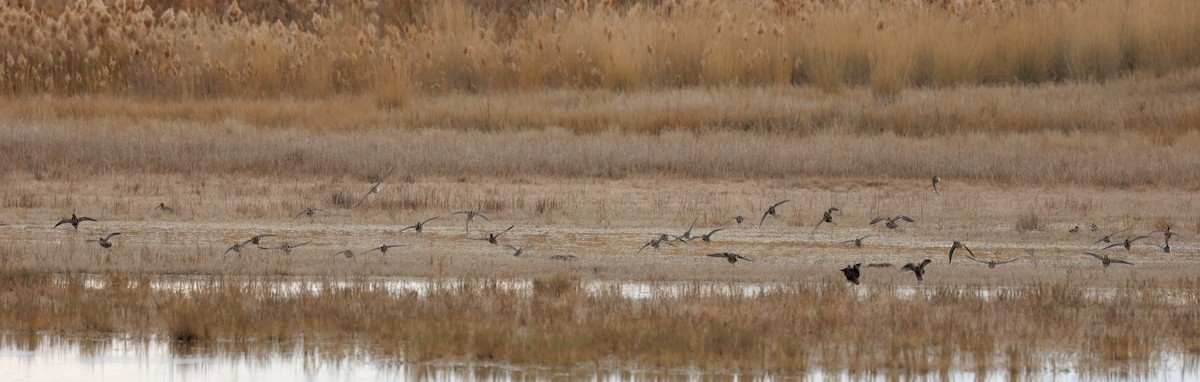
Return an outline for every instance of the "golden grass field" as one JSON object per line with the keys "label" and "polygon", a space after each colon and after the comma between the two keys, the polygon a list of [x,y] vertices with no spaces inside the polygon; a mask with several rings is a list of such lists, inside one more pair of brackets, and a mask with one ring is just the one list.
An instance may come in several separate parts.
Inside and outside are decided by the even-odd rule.
{"label": "golden grass field", "polygon": [[[786,376],[818,371],[845,371],[892,378],[966,370],[1020,377],[1065,370],[1133,377],[1174,356],[1195,364],[1199,355],[1200,175],[1200,19],[1195,1],[996,1],[550,2],[366,1],[336,6],[317,2],[7,1],[0,3],[0,307],[0,338],[28,348],[46,333],[164,339],[183,348],[256,352],[297,345],[334,355],[354,345],[404,361],[459,361],[556,368],[700,369],[708,373]],[[1105,268],[1083,251],[1100,251],[1099,236],[1126,228],[1117,240],[1168,228],[1178,234],[1168,255],[1147,244],[1164,242],[1161,233],[1106,254],[1136,263]],[[637,251],[653,237],[681,233],[695,220],[697,232],[725,227],[708,242]],[[255,234],[274,234],[265,245],[309,242],[293,251],[225,249]],[[947,250],[954,239],[965,243],[983,260],[1020,260],[993,269]],[[895,265],[863,270],[862,285],[847,284],[838,269],[859,262]],[[934,260],[922,282],[896,268],[926,258]],[[899,213],[917,221],[891,230],[867,222]],[[476,238],[512,226],[499,243],[527,248],[523,255]],[[468,237],[460,210],[484,210],[493,221],[475,221]],[[51,226],[74,212],[100,220],[72,228]],[[733,265],[705,254],[732,251],[754,260]],[[755,228],[767,205],[785,199],[778,216]],[[813,227],[831,205],[841,208],[833,223]],[[108,249],[84,241],[121,231]],[[419,235],[402,227],[437,216]],[[396,282],[425,286],[422,292],[388,289]],[[404,244],[385,253],[361,253],[383,244]],[[840,242],[871,234],[862,249]],[[312,220],[295,216],[306,208],[322,209]],[[352,206],[381,179],[381,191]],[[929,179],[942,176],[936,195]]]}

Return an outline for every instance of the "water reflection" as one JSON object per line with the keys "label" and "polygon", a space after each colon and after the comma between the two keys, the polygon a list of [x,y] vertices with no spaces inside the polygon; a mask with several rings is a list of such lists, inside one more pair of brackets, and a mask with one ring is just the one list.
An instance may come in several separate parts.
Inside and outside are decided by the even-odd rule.
{"label": "water reflection", "polygon": [[402,355],[381,355],[361,346],[350,344],[331,352],[329,346],[306,346],[302,342],[290,345],[218,343],[204,347],[180,345],[156,338],[138,339],[127,337],[65,337],[56,335],[4,333],[0,335],[0,379],[23,381],[87,380],[92,381],[226,381],[237,380],[260,381],[298,381],[430,380],[439,381],[587,380],[599,381],[652,380],[924,380],[938,379],[990,381],[1039,379],[1072,380],[1200,380],[1200,365],[1196,358],[1172,353],[1160,354],[1151,365],[1134,369],[1093,370],[1078,367],[1070,355],[1054,354],[1038,357],[1043,363],[1009,370],[958,370],[921,374],[896,371],[879,373],[812,370],[803,375],[735,374],[706,372],[696,369],[674,370],[649,370],[636,367],[608,365],[561,369],[500,364],[441,362],[435,363],[405,363]]}

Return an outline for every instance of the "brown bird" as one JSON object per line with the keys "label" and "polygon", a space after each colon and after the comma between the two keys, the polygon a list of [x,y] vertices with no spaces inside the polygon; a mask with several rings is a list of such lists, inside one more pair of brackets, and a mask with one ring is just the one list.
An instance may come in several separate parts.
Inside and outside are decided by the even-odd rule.
{"label": "brown bird", "polygon": [[532,249],[532,246],[518,247],[511,245],[507,245],[506,243],[505,247],[515,252],[511,255],[515,257],[520,257],[524,252],[524,251],[528,249]]}
{"label": "brown bird", "polygon": [[825,211],[822,217],[814,227],[813,232],[817,230],[822,223],[833,223],[833,213],[840,211],[837,207],[832,207]]}
{"label": "brown bird", "polygon": [[1093,244],[1106,243],[1110,243],[1111,241],[1111,237],[1115,235],[1129,230],[1129,228],[1127,228],[1112,233],[1104,236],[1093,243]]}
{"label": "brown bird", "polygon": [[374,251],[380,251],[381,254],[385,254],[391,248],[401,247],[406,245],[401,244],[389,245],[385,244],[378,247],[374,247],[359,254],[360,255],[364,255],[370,253]]}
{"label": "brown bird", "polygon": [[874,219],[869,223],[873,225],[881,221],[886,221],[885,226],[889,229],[894,229],[898,227],[898,223],[896,222],[902,221],[911,223],[915,221],[907,216],[902,215],[898,215],[894,217],[886,217],[882,216]]}
{"label": "brown bird", "polygon": [[860,285],[859,278],[861,274],[860,270],[861,262],[852,266],[848,266],[840,270],[849,282],[856,285]]}
{"label": "brown bird", "polygon": [[1169,245],[1169,241],[1164,244],[1165,245],[1159,245],[1154,243],[1150,243],[1147,245],[1152,246],[1157,248],[1161,251],[1165,253],[1171,253],[1171,249]]}
{"label": "brown bird", "polygon": [[340,251],[330,255],[335,257],[340,255],[345,257],[345,258],[349,259],[354,257],[354,254],[352,250],[347,249],[347,250]]}
{"label": "brown bird", "polygon": [[936,175],[932,175],[932,185],[933,189],[935,192],[935,194],[940,196],[940,194],[938,191],[937,186],[941,181],[940,176]]}
{"label": "brown bird", "polygon": [[110,239],[117,236],[122,234],[118,232],[108,234],[106,237],[95,239],[89,239],[85,242],[92,243],[97,243],[103,248],[109,248],[113,245],[110,241]]}
{"label": "brown bird", "polygon": [[1121,243],[1116,243],[1106,246],[1101,250],[1117,247],[1124,247],[1128,251],[1130,251],[1132,243],[1138,240],[1149,237],[1148,235],[1144,235],[1131,238],[1127,238]]}
{"label": "brown bird", "polygon": [[768,208],[764,213],[762,217],[758,226],[760,229],[767,216],[778,217],[777,213],[776,208],[790,201],[790,199],[786,200],[780,201],[768,207]]}
{"label": "brown bird", "polygon": [[352,208],[356,208],[364,202],[368,196],[382,191],[382,184],[386,179],[394,170],[394,168],[392,168],[375,183],[372,187]]}
{"label": "brown bird", "polygon": [[741,215],[738,215],[734,217],[735,222],[739,225],[743,223],[744,219],[745,220],[747,219],[745,217]]}
{"label": "brown bird", "polygon": [[1093,232],[1095,232],[1099,230],[1099,227],[1094,223],[1090,223],[1090,230]]}
{"label": "brown bird", "polygon": [[952,263],[953,256],[956,249],[962,248],[968,251],[968,256],[973,256],[973,252],[966,246],[960,242],[955,240],[952,245],[949,251],[948,259],[948,263]]}
{"label": "brown bird", "polygon": [[511,226],[502,231],[498,233],[488,233],[487,237],[479,238],[474,239],[476,240],[482,240],[498,246],[498,238],[503,234],[507,232],[515,227],[515,225],[509,225]]}
{"label": "brown bird", "polygon": [[1081,226],[1077,225],[1070,229],[1069,228],[1069,233],[1079,233],[1080,231],[1080,227]]}
{"label": "brown bird", "polygon": [[294,216],[294,220],[302,216],[307,216],[310,220],[310,224],[313,220],[313,216],[318,213],[325,213],[325,211],[320,209],[312,208],[306,208]]}
{"label": "brown bird", "polygon": [[711,242],[711,236],[720,231],[724,230],[724,228],[716,228],[705,234],[701,234],[700,239],[704,242]]}
{"label": "brown bird", "polygon": [[863,240],[872,236],[874,235],[865,235],[865,236],[855,239],[847,240],[839,242],[841,244],[847,244],[852,243],[857,247],[862,247]]}
{"label": "brown bird", "polygon": [[306,242],[298,244],[285,243],[279,246],[275,247],[266,247],[258,246],[258,248],[266,250],[281,250],[286,254],[290,254],[293,249],[306,245],[311,242]]}
{"label": "brown bird", "polygon": [[412,229],[418,233],[422,232],[425,224],[433,220],[438,219],[438,217],[433,217],[406,227],[402,228],[399,232],[403,232],[407,230]]}
{"label": "brown bird", "polygon": [[1164,234],[1164,238],[1169,241],[1172,237],[1176,236],[1177,234],[1172,232],[1170,226],[1169,226],[1164,230],[1157,230],[1149,232],[1147,235],[1152,235],[1156,233],[1162,233]]}
{"label": "brown bird", "polygon": [[235,243],[224,252],[223,255],[228,253],[232,251],[240,254],[242,249],[246,248],[251,244],[259,246],[263,238],[274,237],[275,235],[270,234],[254,235],[251,238],[239,243]]}
{"label": "brown bird", "polygon": [[63,224],[70,224],[77,231],[79,224],[83,222],[88,221],[96,222],[98,220],[88,217],[79,217],[73,212],[70,218],[62,219],[58,223],[54,225],[55,228]]}
{"label": "brown bird", "polygon": [[731,265],[736,263],[738,260],[753,261],[753,260],[747,258],[737,254],[731,253],[713,253],[706,256],[711,257],[725,258]]}
{"label": "brown bird", "polygon": [[674,246],[674,245],[667,241],[665,241],[659,238],[654,238],[642,246],[635,254],[635,255],[639,253],[647,247],[651,247],[655,250],[659,249],[661,244],[665,244],[669,245]]}
{"label": "brown bird", "polygon": [[559,254],[561,255],[554,255],[549,258],[553,260],[568,261],[572,261],[576,260],[576,256],[574,255],[563,255]]}
{"label": "brown bird", "polygon": [[968,258],[977,262],[987,265],[989,269],[994,269],[997,265],[1001,265],[1014,262],[1020,259],[1018,258],[1014,258],[1010,260],[1004,261],[994,261],[990,260],[986,261],[975,258],[972,254],[968,253]]}
{"label": "brown bird", "polygon": [[697,217],[685,232],[680,235],[674,237],[681,242],[686,242],[691,240],[694,238],[691,233],[698,219]]}
{"label": "brown bird", "polygon": [[925,273],[925,267],[933,261],[929,259],[924,259],[920,264],[908,263],[901,268],[901,272],[906,271],[912,271],[916,276],[918,281],[923,281],[923,277]]}
{"label": "brown bird", "polygon": [[469,229],[470,224],[474,219],[475,217],[479,217],[487,221],[491,220],[481,211],[465,210],[451,213],[451,215],[462,214],[466,216],[466,224],[465,222],[466,233],[469,235],[470,230]]}
{"label": "brown bird", "polygon": [[1102,255],[1090,252],[1083,252],[1083,254],[1091,256],[1101,261],[1104,267],[1106,268],[1113,264],[1125,264],[1132,265],[1134,264],[1124,260],[1118,259],[1113,259],[1106,255]]}
{"label": "brown bird", "polygon": [[171,208],[160,202],[159,204],[155,209],[159,211],[164,213],[168,213],[172,212],[172,208]]}

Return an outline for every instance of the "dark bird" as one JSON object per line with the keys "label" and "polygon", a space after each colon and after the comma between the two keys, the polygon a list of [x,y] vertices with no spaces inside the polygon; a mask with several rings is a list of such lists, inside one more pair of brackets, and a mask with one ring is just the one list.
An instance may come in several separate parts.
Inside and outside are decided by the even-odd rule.
{"label": "dark bird", "polygon": [[505,247],[515,252],[513,252],[512,256],[516,257],[520,257],[524,252],[525,250],[533,248],[531,247],[533,246],[518,247],[511,245],[507,245],[506,243]]}
{"label": "dark bird", "polygon": [[665,244],[669,245],[674,246],[674,245],[667,241],[665,241],[659,238],[654,238],[656,239],[652,239],[641,247],[635,254],[635,255],[639,253],[647,247],[651,247],[655,250],[659,249],[661,244]]}
{"label": "dark bird", "polygon": [[345,257],[345,258],[349,259],[354,257],[354,254],[352,250],[347,249],[347,250],[340,251],[333,254],[331,255],[336,257],[340,255]]}
{"label": "dark bird", "polygon": [[857,247],[862,247],[863,240],[872,236],[874,235],[868,235],[855,239],[847,240],[839,242],[841,244],[847,244],[852,243]]}
{"label": "dark bird", "polygon": [[676,240],[683,242],[686,242],[694,238],[691,233],[698,219],[697,217],[685,232],[680,235],[676,236]]}
{"label": "dark bird", "polygon": [[294,216],[294,220],[302,216],[307,216],[311,223],[313,220],[313,216],[318,213],[324,213],[325,211],[320,209],[310,208],[306,208]]}
{"label": "dark bird", "polygon": [[973,252],[966,246],[960,242],[955,240],[950,248],[948,258],[948,263],[952,263],[954,253],[958,248],[962,248],[968,251],[968,256],[973,256]]}
{"label": "dark bird", "polygon": [[1130,251],[1132,243],[1138,240],[1149,237],[1148,235],[1144,235],[1131,238],[1126,238],[1123,242],[1111,244],[1103,248],[1102,250],[1117,247],[1123,247],[1128,251]]}
{"label": "dark bird", "polygon": [[479,217],[487,221],[491,220],[481,211],[464,210],[466,211],[459,211],[451,213],[451,215],[462,214],[466,216],[466,224],[465,222],[466,233],[469,235],[470,230],[469,229],[470,224],[474,219],[475,217]]}
{"label": "dark bird", "polygon": [[976,258],[969,253],[968,254],[968,258],[975,261],[980,263],[985,264],[991,269],[997,268],[996,266],[1014,262],[1020,259],[1019,258],[1015,258],[1005,261],[980,260]]}
{"label": "dark bird", "polygon": [[368,196],[382,191],[382,184],[386,179],[394,170],[393,167],[388,173],[382,176],[372,187],[352,208],[356,208],[364,202]]}
{"label": "dark bird", "polygon": [[822,223],[833,223],[833,213],[840,211],[837,207],[832,207],[825,211],[822,217],[814,227],[813,232],[817,230]]}
{"label": "dark bird", "polygon": [[266,250],[281,250],[286,254],[290,254],[293,249],[306,245],[311,242],[306,242],[298,244],[285,243],[279,246],[275,247],[266,247],[258,246],[258,248]]}
{"label": "dark bird", "polygon": [[122,234],[118,232],[108,234],[106,237],[95,239],[89,239],[85,242],[92,243],[98,243],[101,247],[105,248],[109,248],[113,245],[110,241],[110,239],[117,236]]}
{"label": "dark bird", "polygon": [[224,251],[222,255],[228,254],[231,251],[236,253],[241,254],[241,250],[245,247],[242,243],[234,243],[234,244],[225,251]]}
{"label": "dark bird", "polygon": [[402,228],[399,232],[403,232],[407,230],[412,229],[418,233],[422,232],[425,224],[433,220],[438,219],[438,217],[433,217],[406,227]]}
{"label": "dark bird", "polygon": [[929,259],[924,259],[920,264],[908,263],[901,268],[901,272],[906,271],[912,271],[916,276],[918,281],[923,281],[923,277],[925,273],[925,267],[933,261]]}
{"label": "dark bird", "polygon": [[563,255],[559,254],[561,255],[554,255],[549,258],[553,260],[568,261],[572,261],[576,260],[576,256],[574,255]]}
{"label": "dark bird", "polygon": [[734,217],[735,222],[739,225],[743,223],[744,222],[746,218],[745,217],[741,215],[738,215]]}
{"label": "dark bird", "polygon": [[164,213],[168,213],[172,212],[172,208],[171,208],[160,202],[159,204],[155,209],[159,211]]}
{"label": "dark bird", "polygon": [[1104,267],[1106,268],[1112,264],[1125,264],[1132,265],[1134,264],[1124,260],[1118,259],[1113,259],[1106,255],[1102,255],[1090,252],[1083,252],[1083,254],[1091,256],[1101,261]]}
{"label": "dark bird", "polygon": [[1099,230],[1099,227],[1094,223],[1090,223],[1090,230],[1093,232],[1095,232]]}
{"label": "dark bird", "polygon": [[1079,233],[1080,231],[1080,226],[1077,225],[1075,226],[1069,230],[1069,233]]}
{"label": "dark bird", "polygon": [[852,283],[856,285],[860,285],[859,278],[861,274],[860,270],[861,262],[852,266],[848,266],[840,270],[842,271],[848,282]]}
{"label": "dark bird", "polygon": [[1152,246],[1157,248],[1161,251],[1165,253],[1171,253],[1171,249],[1169,245],[1169,241],[1168,241],[1163,245],[1159,245],[1154,243],[1150,243],[1147,245]]}
{"label": "dark bird", "polygon": [[893,265],[892,263],[888,263],[884,262],[886,263],[870,263],[866,265],[866,267],[873,268],[881,268],[892,267]]}
{"label": "dark bird", "polygon": [[1111,241],[1111,237],[1115,235],[1129,230],[1129,228],[1127,228],[1112,233],[1104,236],[1093,243],[1093,244],[1106,243],[1110,243]]}
{"label": "dark bird", "polygon": [[509,225],[511,226],[502,231],[498,233],[488,233],[487,237],[482,238],[478,238],[475,240],[483,240],[495,245],[498,245],[498,238],[502,235],[515,227],[515,225]]}
{"label": "dark bird", "polygon": [[932,185],[933,189],[935,192],[935,194],[940,196],[940,192],[938,192],[937,186],[941,181],[940,176],[936,175],[935,175],[933,176],[932,177]]}
{"label": "dark bird", "polygon": [[60,220],[57,224],[54,225],[55,228],[63,224],[70,224],[77,231],[79,224],[83,222],[88,221],[96,222],[98,220],[88,217],[79,217],[73,212],[70,218]]}
{"label": "dark bird", "polygon": [[898,222],[902,221],[911,223],[915,221],[907,216],[902,215],[898,215],[894,217],[886,217],[882,216],[874,219],[869,223],[873,225],[881,221],[886,221],[885,226],[889,229],[894,229],[898,227]]}
{"label": "dark bird", "polygon": [[765,219],[768,216],[778,217],[777,213],[776,208],[790,201],[790,200],[784,200],[776,203],[768,207],[768,208],[761,217],[759,225],[760,229]]}
{"label": "dark bird", "polygon": [[228,253],[232,251],[240,254],[242,250],[246,248],[251,244],[256,246],[260,246],[261,240],[268,237],[274,237],[275,235],[270,234],[254,235],[251,238],[239,243],[235,243],[224,252],[223,255]]}
{"label": "dark bird", "polygon": [[360,255],[364,255],[370,253],[374,251],[380,251],[381,254],[386,254],[389,248],[393,248],[406,246],[402,244],[390,245],[385,244],[378,247],[374,247],[359,254]]}
{"label": "dark bird", "polygon": [[705,234],[701,234],[700,239],[704,242],[711,242],[711,236],[720,231],[724,230],[724,228],[716,228]]}
{"label": "dark bird", "polygon": [[712,257],[725,258],[731,265],[736,263],[738,260],[753,261],[753,260],[747,258],[737,254],[731,253],[713,253],[706,256]]}

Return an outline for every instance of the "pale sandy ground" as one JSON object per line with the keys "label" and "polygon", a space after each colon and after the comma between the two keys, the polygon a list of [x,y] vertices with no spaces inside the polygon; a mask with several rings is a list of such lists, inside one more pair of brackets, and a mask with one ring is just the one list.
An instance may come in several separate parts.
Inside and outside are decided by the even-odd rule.
{"label": "pale sandy ground", "polygon": [[[897,265],[932,258],[926,283],[1009,285],[1074,278],[1099,286],[1139,282],[1166,283],[1196,277],[1200,262],[1195,241],[1200,219],[1193,192],[1160,189],[1016,188],[943,181],[936,196],[926,180],[888,181],[804,179],[721,181],[644,177],[618,180],[521,178],[503,179],[390,179],[382,192],[353,210],[333,204],[332,195],[341,191],[356,201],[372,185],[360,179],[245,179],[234,176],[191,178],[161,175],[111,175],[71,181],[45,181],[11,174],[1,186],[0,233],[0,266],[87,272],[113,271],[163,274],[340,275],[527,278],[565,272],[587,278],[624,280],[786,281],[840,277],[839,268],[857,262],[889,262]],[[1104,233],[1127,227],[1137,236],[1168,225],[1178,234],[1168,255],[1146,244],[1163,242],[1160,233],[1135,244],[1132,251],[1108,250],[1102,252],[1137,264],[1106,269],[1081,251],[1101,251],[1092,243]],[[711,243],[695,242],[636,253],[645,242],[661,233],[680,234],[696,219],[694,234],[722,227]],[[222,255],[231,244],[262,232],[277,235],[266,243],[312,242],[290,254],[256,249]],[[447,215],[462,209],[485,209],[493,220],[473,222],[472,237],[514,225],[497,246],[465,236],[463,215]],[[957,253],[953,264],[946,263],[950,241],[964,241],[983,259],[1021,259],[992,270]],[[866,224],[877,215],[908,215],[917,222],[894,230]],[[78,231],[51,225],[73,211],[102,221],[84,224]],[[346,248],[359,253],[385,243],[407,246],[348,259],[331,255]],[[864,279],[911,280],[893,268],[867,270]],[[716,252],[736,252],[756,261],[734,265],[703,255]],[[1030,233],[1016,230],[1017,219],[1032,211],[1043,227]],[[767,204],[791,198],[762,228],[754,228]],[[109,232],[122,232],[107,251],[83,240]],[[813,227],[829,205],[843,209],[832,224],[823,224],[814,234]],[[438,215],[421,234],[400,231],[404,226]],[[327,210],[312,221],[292,217],[307,206]],[[521,258],[513,258],[503,244],[532,247]],[[862,249],[838,242],[870,234]],[[549,260],[549,256],[576,255],[576,262]],[[168,214],[153,209],[161,201],[175,209]],[[732,219],[740,214],[750,219],[739,226]],[[1098,223],[1101,232],[1089,232],[1090,222]],[[1083,233],[1066,232],[1078,223]]]}

